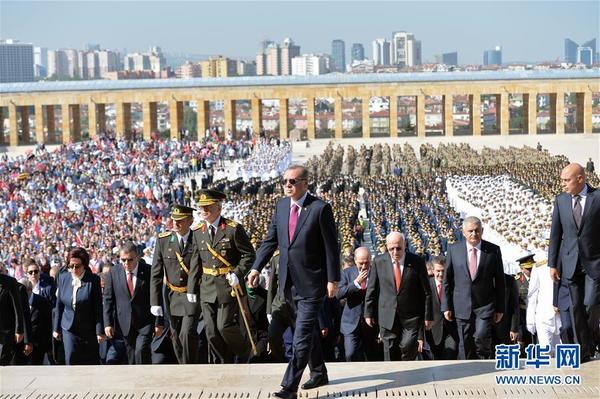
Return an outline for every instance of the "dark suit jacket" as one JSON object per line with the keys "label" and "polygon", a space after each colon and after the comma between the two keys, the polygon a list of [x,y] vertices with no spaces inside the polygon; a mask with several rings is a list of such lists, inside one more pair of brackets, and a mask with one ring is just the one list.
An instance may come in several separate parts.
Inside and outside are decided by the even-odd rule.
{"label": "dark suit jacket", "polygon": [[56,302],[56,287],[52,278],[49,277],[44,279],[40,278],[39,287],[39,295],[43,297],[49,301],[52,307],[54,307]]}
{"label": "dark suit jacket", "polygon": [[481,252],[479,264],[474,280],[472,282],[469,271],[466,241],[460,241],[449,246],[447,256],[446,271],[444,277],[444,282],[442,302],[442,312],[453,311],[455,317],[469,320],[473,311],[478,318],[488,318],[493,317],[494,313],[505,313],[505,280],[501,252],[498,246],[482,239],[481,244]]}
{"label": "dark suit jacket", "polygon": [[23,334],[24,330],[24,322],[22,302],[19,292],[18,283],[15,279],[7,275],[0,274],[0,344],[14,341],[14,337],[15,333]]}
{"label": "dark suit jacket", "polygon": [[24,324],[23,323],[24,329],[24,334],[23,343],[31,343],[31,316],[28,298],[27,290],[25,286],[19,283],[18,287],[21,304],[23,312]]}
{"label": "dark suit jacket", "polygon": [[425,261],[416,255],[406,251],[399,292],[396,291],[395,278],[391,258],[388,253],[382,254],[375,258],[370,269],[365,300],[365,317],[374,317],[376,309],[379,316],[378,325],[390,331],[393,327],[396,313],[402,318],[409,318],[420,317],[426,320],[433,320],[432,307],[432,296],[426,270]]}
{"label": "dark suit jacket", "polygon": [[366,290],[361,290],[355,286],[354,281],[357,277],[359,273],[358,269],[355,265],[346,269],[342,270],[341,279],[337,293],[337,297],[339,300],[346,299],[346,304],[344,307],[341,319],[341,325],[340,330],[342,334],[350,334],[355,331],[358,326],[364,311],[364,302]]}
{"label": "dark suit jacket", "polygon": [[598,190],[588,185],[588,193],[582,216],[582,222],[578,230],[573,216],[572,196],[567,193],[562,193],[555,198],[552,220],[548,256],[548,267],[558,268],[562,276],[571,279],[579,262],[589,277],[595,280],[600,278],[600,194]]}
{"label": "dark suit jacket", "polygon": [[29,304],[31,311],[31,338],[30,340],[38,351],[45,353],[51,349],[52,341],[52,310],[50,302],[44,297],[33,293],[29,299]]}
{"label": "dark suit jacket", "polygon": [[104,325],[115,327],[115,313],[121,333],[125,336],[129,336],[131,330],[135,331],[140,334],[148,335],[152,334],[156,319],[150,312],[150,267],[144,260],[140,259],[138,265],[133,298],[131,297],[127,283],[127,278],[125,269],[120,265],[111,268],[105,279],[105,287],[103,292],[104,304],[103,310],[104,318]]}
{"label": "dark suit jacket", "polygon": [[[451,333],[455,337],[457,333],[456,321],[449,322],[445,319],[441,310],[441,305],[438,299],[437,288],[436,283],[434,278],[429,278],[430,287],[432,292],[432,308],[433,320],[430,332],[433,339],[433,345],[439,345],[443,341],[444,337]],[[443,295],[443,286],[442,288],[442,297]]]}
{"label": "dark suit jacket", "polygon": [[102,298],[100,282],[99,276],[87,269],[82,279],[82,286],[77,290],[76,306],[73,310],[72,301],[73,290],[71,273],[64,273],[59,277],[58,293],[54,317],[54,331],[60,332],[61,328],[74,333],[100,335],[104,334],[103,329]]}
{"label": "dark suit jacket", "polygon": [[290,243],[288,236],[288,225],[290,213],[290,198],[284,198],[278,201],[269,229],[267,236],[258,250],[252,269],[259,271],[267,264],[276,249],[280,249],[279,270],[279,290],[282,294],[287,284],[294,285],[299,296],[306,298],[317,298],[325,296],[327,282],[336,282],[340,280],[339,251],[336,227],[331,206],[327,203],[308,193],[297,221],[293,238]]}

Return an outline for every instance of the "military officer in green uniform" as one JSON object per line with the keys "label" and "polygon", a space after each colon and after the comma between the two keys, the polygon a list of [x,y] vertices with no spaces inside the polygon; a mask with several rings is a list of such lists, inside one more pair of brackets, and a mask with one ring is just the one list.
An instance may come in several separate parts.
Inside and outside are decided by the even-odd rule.
{"label": "military officer in green uniform", "polygon": [[514,276],[518,290],[519,296],[519,323],[518,338],[517,340],[521,349],[521,355],[525,357],[525,349],[529,344],[533,343],[533,337],[526,327],[526,316],[527,302],[530,274],[531,276],[531,270],[535,263],[533,259],[534,255],[533,254],[529,254],[518,259],[519,264],[521,271]]}
{"label": "military officer in green uniform", "polygon": [[255,259],[255,251],[243,226],[234,221],[221,216],[222,202],[227,197],[224,193],[214,190],[201,190],[198,203],[204,222],[193,230],[193,249],[188,290],[200,284],[200,301],[205,323],[207,339],[214,354],[222,363],[232,363],[235,355],[241,361],[246,361],[250,352],[250,346],[247,335],[242,333],[239,317],[240,311],[237,300],[232,294],[233,287],[239,286],[236,290],[244,294],[246,289],[241,284]]}
{"label": "military officer in green uniform", "polygon": [[189,285],[190,262],[192,255],[192,236],[191,227],[193,220],[193,208],[181,205],[174,205],[171,212],[171,218],[173,222],[173,230],[159,234],[156,244],[151,272],[151,312],[156,316],[163,316],[162,286],[163,288],[163,280],[167,287],[170,303],[168,311],[174,351],[180,364],[190,364],[197,363],[199,340],[197,329],[200,307],[196,300],[200,290],[198,284]]}

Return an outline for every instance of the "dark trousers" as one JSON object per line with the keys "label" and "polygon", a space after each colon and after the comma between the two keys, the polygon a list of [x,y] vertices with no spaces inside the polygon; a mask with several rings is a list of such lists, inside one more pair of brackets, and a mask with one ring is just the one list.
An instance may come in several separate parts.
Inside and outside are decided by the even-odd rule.
{"label": "dark trousers", "polygon": [[586,307],[584,303],[584,299],[586,292],[586,276],[579,265],[572,278],[568,280],[568,284],[571,301],[570,311],[576,339],[580,346],[581,350],[581,359],[588,358],[594,354],[592,335],[590,327],[590,318]]}
{"label": "dark trousers", "polygon": [[492,318],[479,318],[473,312],[470,319],[456,319],[459,339],[458,360],[475,359],[490,359],[492,354]]}
{"label": "dark trousers", "polygon": [[433,360],[456,360],[458,355],[458,338],[455,334],[449,333],[446,329],[443,333],[441,341],[436,345],[432,336],[431,331],[426,331],[427,340],[430,346],[431,353],[433,354]]}
{"label": "dark trousers", "polygon": [[0,342],[0,366],[5,366],[10,365],[14,355],[15,347],[14,338],[14,334],[7,337],[2,336],[0,339],[3,339]]}
{"label": "dark trousers", "polygon": [[137,364],[152,364],[151,346],[152,338],[152,333],[148,334],[142,334],[137,332],[139,331],[130,330],[129,335],[124,340],[126,348],[128,362],[130,365]]}
{"label": "dark trousers", "polygon": [[62,341],[64,345],[65,357],[65,365],[96,365],[100,364],[99,347],[96,335],[93,331],[84,333],[80,332],[72,332],[62,329]]}
{"label": "dark trousers", "polygon": [[198,336],[197,332],[198,316],[194,315],[178,316],[171,315],[169,320],[171,328],[173,348],[179,364],[193,364],[197,363],[198,353]]}
{"label": "dark trousers", "polygon": [[349,334],[344,334],[344,346],[345,358],[347,362],[360,361],[375,361],[380,360],[379,349],[377,342],[377,332],[376,328],[368,326],[361,317],[361,320],[354,331]]}
{"label": "dark trousers", "polygon": [[403,318],[396,314],[394,321],[393,328],[390,330],[380,326],[380,333],[383,343],[384,357],[384,361],[409,360],[415,360],[418,352],[418,332],[423,321],[422,317]]}
{"label": "dark trousers", "polygon": [[323,298],[303,298],[293,297],[290,290],[286,290],[286,301],[293,304],[293,309],[295,312],[295,326],[293,340],[293,346],[294,350],[292,358],[288,364],[285,374],[281,383],[282,387],[289,391],[296,392],[298,389],[302,375],[307,365],[309,365],[311,373],[311,378],[317,378],[327,374],[323,356],[319,334],[317,319],[318,312],[323,302]]}
{"label": "dark trousers", "polygon": [[242,334],[240,323],[238,321],[238,315],[239,311],[237,303],[232,302],[220,304],[221,303],[214,303],[202,302],[201,304],[205,325],[206,336],[212,351],[213,351],[222,363],[233,363],[234,359],[234,355],[237,355],[238,361],[242,362],[246,361],[250,352],[250,345],[246,336]]}

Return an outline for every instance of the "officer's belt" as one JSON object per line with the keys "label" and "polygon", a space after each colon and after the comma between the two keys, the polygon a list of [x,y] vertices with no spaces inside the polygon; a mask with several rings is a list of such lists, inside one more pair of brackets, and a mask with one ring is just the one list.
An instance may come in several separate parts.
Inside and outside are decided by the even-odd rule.
{"label": "officer's belt", "polygon": [[166,281],[166,283],[169,289],[175,292],[182,293],[183,293],[187,292],[187,288],[185,287],[176,286],[172,284],[168,281]]}
{"label": "officer's belt", "polygon": [[203,273],[208,274],[214,276],[226,275],[227,274],[233,270],[233,268],[229,267],[213,268],[209,268],[203,267]]}
{"label": "officer's belt", "polygon": [[[217,275],[225,274],[234,269],[233,265],[226,259],[220,254],[209,245],[211,244],[207,244],[207,248],[208,250],[213,256],[215,258],[224,264],[227,267],[222,267],[217,269],[203,268],[203,271],[209,273],[207,274],[215,275],[219,276]],[[219,271],[227,269],[227,271],[223,272],[218,273],[220,274],[215,274],[215,272],[207,272],[207,270],[219,270]]]}
{"label": "officer's belt", "polygon": [[189,269],[186,267],[182,257],[176,250],[175,252],[176,256],[180,266],[185,273],[188,274],[189,274]]}

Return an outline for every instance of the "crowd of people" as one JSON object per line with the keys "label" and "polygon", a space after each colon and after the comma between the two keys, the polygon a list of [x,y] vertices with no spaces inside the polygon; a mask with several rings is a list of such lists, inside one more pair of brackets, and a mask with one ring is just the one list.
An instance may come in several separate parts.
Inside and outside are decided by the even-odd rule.
{"label": "crowd of people", "polygon": [[[569,163],[566,158],[528,147],[477,151],[465,144],[422,145],[417,153],[410,145],[389,144],[346,148],[331,145],[301,168],[289,168],[292,150],[286,142],[269,141],[226,143],[211,140],[198,143],[177,141],[127,142],[105,137],[90,141],[0,162],[0,226],[9,233],[0,251],[1,275],[14,276],[26,290],[24,294],[16,284],[10,295],[44,299],[42,322],[32,323],[33,311],[12,327],[17,335],[10,359],[2,353],[2,364],[168,363],[274,361],[292,359],[298,338],[293,318],[273,329],[273,314],[296,300],[274,289],[282,246],[291,245],[294,231],[277,232],[277,223],[289,223],[279,212],[282,196],[293,198],[293,188],[306,182],[306,191],[330,206],[333,221],[338,274],[326,272],[340,283],[317,308],[314,320],[325,361],[487,358],[493,356],[491,343],[529,342],[523,338],[534,330],[536,312],[527,317],[528,288],[520,289],[535,267],[535,305],[548,304],[546,281],[539,277],[543,262],[522,261],[522,270],[516,277],[503,272],[501,254],[489,265],[491,277],[478,288],[495,307],[482,318],[497,317],[483,345],[470,343],[473,320],[461,313],[456,288],[476,280],[460,280],[457,268],[457,249],[466,241],[479,246],[484,225],[538,250],[549,248],[544,235],[552,228],[551,199],[561,191],[560,171]],[[111,295],[128,295],[143,298],[133,319],[146,321],[132,337],[118,317],[118,299]],[[448,183],[462,199],[485,211],[481,218],[466,218],[453,208],[448,196]],[[407,313],[383,321],[384,298],[400,295],[402,283],[407,287],[398,303],[407,304]],[[214,180],[214,169],[230,165],[238,178]],[[252,269],[261,273],[246,291],[244,279]],[[399,275],[373,275],[389,263]],[[306,257],[322,249],[318,240],[307,247]],[[411,338],[398,337],[398,326],[410,327]],[[586,175],[591,188],[598,183],[598,178],[593,172]],[[311,384],[324,384],[327,372],[322,372]],[[305,208],[301,205],[297,222],[301,230]],[[277,243],[272,251],[260,249],[270,240]],[[577,334],[563,333],[560,339],[575,341]],[[113,284],[120,279],[124,290],[117,294]],[[130,284],[123,269],[136,273]],[[298,384],[289,375],[290,393]],[[230,293],[238,286],[239,303]],[[244,256],[231,253],[244,247]],[[190,221],[182,230],[180,220]],[[210,238],[215,246],[204,247]],[[247,258],[242,268],[239,256]]]}

